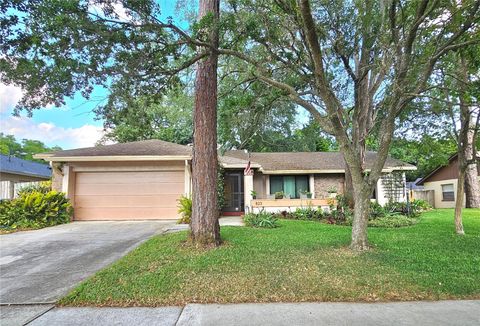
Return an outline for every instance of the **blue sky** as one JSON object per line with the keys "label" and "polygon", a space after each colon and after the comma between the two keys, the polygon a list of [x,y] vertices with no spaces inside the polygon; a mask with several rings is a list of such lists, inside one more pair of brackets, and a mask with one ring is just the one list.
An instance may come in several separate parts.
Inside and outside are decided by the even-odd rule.
{"label": "blue sky", "polygon": [[[73,99],[67,98],[65,106],[60,108],[50,107],[45,108],[35,111],[30,119],[24,113],[19,117],[13,117],[12,112],[13,108],[22,96],[22,90],[14,85],[10,85],[0,84],[0,132],[7,134],[14,135],[18,141],[25,138],[39,140],[50,146],[60,146],[65,149],[94,146],[96,142],[102,138],[103,132],[103,121],[95,120],[95,115],[92,111],[101,101],[105,99],[108,93],[105,89],[99,87],[95,89],[91,99],[87,101],[78,93]],[[177,20],[179,16],[177,13],[175,1],[159,0],[158,2],[162,9],[162,16],[166,17],[171,16]],[[182,1],[183,5],[193,4],[191,0]]]}

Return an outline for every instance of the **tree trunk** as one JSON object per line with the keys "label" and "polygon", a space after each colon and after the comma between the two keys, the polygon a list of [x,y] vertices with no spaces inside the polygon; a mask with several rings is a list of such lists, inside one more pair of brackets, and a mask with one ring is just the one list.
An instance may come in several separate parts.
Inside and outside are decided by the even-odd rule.
{"label": "tree trunk", "polygon": [[[218,162],[217,149],[217,74],[218,54],[213,50],[207,57],[197,63],[195,90],[195,105],[193,115],[194,123],[192,173],[192,215],[190,236],[194,244],[202,246],[218,246],[220,242],[219,212],[217,202],[217,166]],[[201,18],[212,12],[216,18],[209,35],[213,48],[218,48],[218,33],[216,25],[219,13],[219,0],[201,0],[199,6],[199,17]]]}
{"label": "tree trunk", "polygon": [[[367,229],[369,212],[370,208],[370,196],[369,192],[360,185],[354,185],[354,200],[355,204],[354,215],[353,219],[351,249],[358,251],[364,251],[369,249],[367,234]],[[361,188],[359,189],[355,189],[356,188]]]}
{"label": "tree trunk", "polygon": [[466,145],[465,152],[465,157],[468,163],[467,164],[465,175],[465,192],[466,200],[465,204],[466,208],[480,208],[480,188],[476,160],[474,160],[474,152],[473,148],[475,140],[474,139],[474,129],[476,126],[475,119],[471,119],[472,123],[468,132],[468,141]]}
{"label": "tree trunk", "polygon": [[462,217],[462,212],[464,195],[465,173],[465,168],[461,167],[460,156],[459,159],[459,173],[457,185],[456,201],[455,206],[455,218],[454,216],[456,233],[459,235],[463,235],[465,234],[463,226]]}
{"label": "tree trunk", "polygon": [[459,59],[457,80],[458,88],[460,92],[459,96],[460,112],[460,130],[458,134],[457,144],[458,148],[457,162],[458,166],[458,173],[457,188],[454,217],[456,234],[463,235],[465,234],[462,221],[462,210],[464,202],[464,197],[465,177],[467,166],[467,162],[466,153],[468,148],[470,120],[471,116],[468,105],[468,97],[465,85],[468,84],[468,77],[465,59],[460,54],[458,58]]}
{"label": "tree trunk", "polygon": [[345,161],[345,181],[344,194],[345,200],[347,204],[350,209],[354,209],[354,204],[353,187],[353,183],[351,173],[347,163]]}
{"label": "tree trunk", "polygon": [[479,183],[477,165],[475,164],[469,164],[466,171],[465,182],[466,207],[467,208],[480,208],[480,187]]}

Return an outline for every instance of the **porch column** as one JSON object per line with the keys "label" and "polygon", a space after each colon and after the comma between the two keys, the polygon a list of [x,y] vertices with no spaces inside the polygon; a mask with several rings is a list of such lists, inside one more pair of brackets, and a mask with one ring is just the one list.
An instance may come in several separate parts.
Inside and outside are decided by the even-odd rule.
{"label": "porch column", "polygon": [[191,197],[191,185],[192,183],[191,168],[188,160],[185,160],[185,165],[184,184],[184,195],[187,197]]}
{"label": "porch column", "polygon": [[14,199],[15,195],[15,182],[11,180],[12,181],[8,181],[8,190],[9,188],[8,197],[10,199]]}
{"label": "porch column", "polygon": [[251,193],[253,190],[253,174],[251,175],[244,175],[244,195],[245,209],[245,213],[248,213],[252,211],[251,208],[251,202],[253,199]]}
{"label": "porch column", "polygon": [[377,203],[383,206],[385,205],[387,201],[386,201],[384,189],[382,181],[382,177],[380,177],[377,182],[376,189],[376,199]]}
{"label": "porch column", "polygon": [[312,197],[310,198],[314,199],[315,197],[315,189],[314,174],[310,174],[309,177],[309,186],[310,190],[309,191],[312,195]]}
{"label": "porch column", "polygon": [[70,199],[70,203],[71,203],[74,208],[75,206],[75,186],[76,181],[75,174],[76,174],[73,168],[73,166],[68,165],[64,165],[63,168],[62,187],[61,191],[64,193],[66,197]]}

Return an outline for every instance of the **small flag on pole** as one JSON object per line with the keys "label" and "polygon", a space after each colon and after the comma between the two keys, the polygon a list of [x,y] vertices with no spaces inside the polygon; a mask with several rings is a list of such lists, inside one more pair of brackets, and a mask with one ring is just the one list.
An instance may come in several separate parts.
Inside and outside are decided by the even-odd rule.
{"label": "small flag on pole", "polygon": [[245,169],[244,170],[244,175],[247,176],[253,176],[253,172],[254,173],[252,169],[251,170],[250,154],[249,152],[249,155],[247,156],[249,156],[247,165]]}

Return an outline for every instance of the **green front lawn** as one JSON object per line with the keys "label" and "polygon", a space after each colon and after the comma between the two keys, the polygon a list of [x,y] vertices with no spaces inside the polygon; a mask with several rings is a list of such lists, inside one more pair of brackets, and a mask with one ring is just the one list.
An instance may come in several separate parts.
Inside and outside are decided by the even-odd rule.
{"label": "green front lawn", "polygon": [[350,301],[418,300],[425,299],[480,298],[480,210],[465,210],[464,221],[466,235],[462,237],[454,235],[453,210],[436,210],[425,213],[418,224],[400,229],[373,228],[369,230],[369,237],[374,249],[367,253],[355,254],[348,249],[351,227],[321,224],[317,222],[282,220],[278,229],[255,229],[244,227],[222,227],[222,236],[225,242],[221,248],[205,251],[190,248],[184,244],[186,232],[154,237],[120,260],[80,285],[61,301],[62,305],[130,306],[180,305],[189,302],[210,302],[222,303],[245,302]]}

